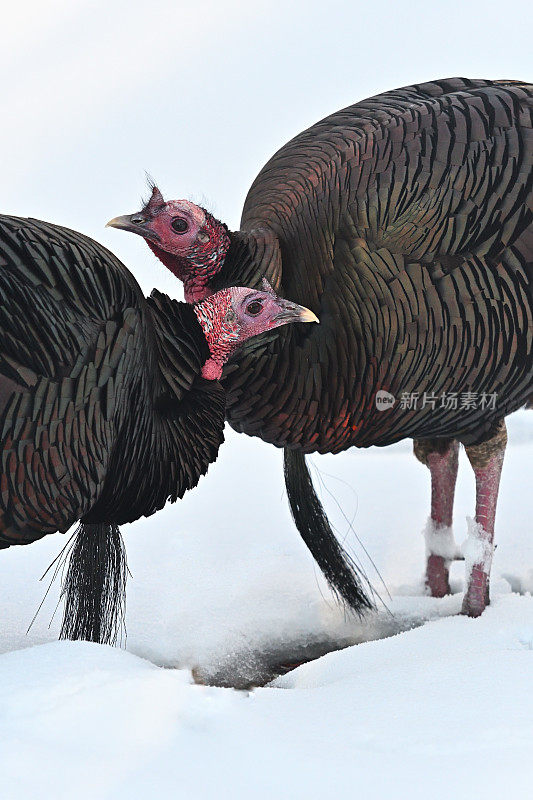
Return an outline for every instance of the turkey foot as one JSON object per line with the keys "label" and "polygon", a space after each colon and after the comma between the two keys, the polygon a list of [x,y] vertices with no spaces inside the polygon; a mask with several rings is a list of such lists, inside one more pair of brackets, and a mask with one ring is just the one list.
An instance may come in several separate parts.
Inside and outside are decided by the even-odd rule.
{"label": "turkey foot", "polygon": [[427,558],[425,584],[431,596],[440,598],[450,593],[449,578],[449,564],[458,554],[452,531],[453,504],[458,465],[458,442],[454,440],[436,440],[415,440],[414,445],[414,452],[417,458],[429,468],[431,476],[431,515],[425,530],[426,550]]}
{"label": "turkey foot", "polygon": [[507,438],[505,424],[503,420],[492,438],[480,444],[466,447],[467,455],[474,470],[476,482],[476,508],[475,521],[469,520],[469,535],[463,547],[465,559],[466,581],[466,589],[462,607],[462,613],[472,617],[478,617],[489,603],[489,580],[493,551],[494,527],[499,485]]}
{"label": "turkey foot", "polygon": [[429,590],[432,597],[441,598],[450,594],[449,577],[449,561],[440,556],[432,554],[427,556],[426,577],[426,585]]}

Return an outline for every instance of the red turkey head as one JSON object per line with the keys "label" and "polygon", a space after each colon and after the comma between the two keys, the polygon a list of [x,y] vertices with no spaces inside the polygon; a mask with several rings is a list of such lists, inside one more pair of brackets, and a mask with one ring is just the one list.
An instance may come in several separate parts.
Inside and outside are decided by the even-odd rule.
{"label": "red turkey head", "polygon": [[157,187],[153,185],[150,199],[140,211],[134,214],[117,217],[107,222],[108,226],[135,233],[146,239],[148,245],[163,263],[184,283],[185,296],[186,302],[195,302],[213,294],[206,284],[222,267],[230,242],[226,227],[204,209],[186,200],[174,200],[165,202],[161,193]]}
{"label": "red turkey head", "polygon": [[210,349],[211,356],[206,362],[202,370],[202,377],[213,380],[220,378],[224,364],[237,348],[248,339],[259,334],[292,322],[318,322],[316,315],[307,308],[281,298],[276,295],[265,280],[262,292],[243,287],[232,287],[220,291],[193,306],[197,318],[202,328]]}

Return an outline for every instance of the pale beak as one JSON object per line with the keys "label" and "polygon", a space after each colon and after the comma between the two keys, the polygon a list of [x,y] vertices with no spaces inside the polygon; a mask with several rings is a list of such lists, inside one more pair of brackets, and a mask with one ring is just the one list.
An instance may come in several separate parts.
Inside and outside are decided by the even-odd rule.
{"label": "pale beak", "polygon": [[145,218],[141,212],[136,214],[119,216],[112,219],[106,223],[106,227],[111,227],[138,234],[144,238],[157,242],[161,242],[159,235],[148,227],[150,220]]}
{"label": "pale beak", "polygon": [[319,319],[310,309],[295,303],[277,297],[276,303],[280,306],[280,312],[273,317],[273,321],[281,323],[298,321],[303,322],[314,322],[319,323]]}
{"label": "pale beak", "polygon": [[307,308],[302,306],[300,314],[298,319],[302,322],[315,322],[319,324],[320,320],[318,318],[311,310]]}

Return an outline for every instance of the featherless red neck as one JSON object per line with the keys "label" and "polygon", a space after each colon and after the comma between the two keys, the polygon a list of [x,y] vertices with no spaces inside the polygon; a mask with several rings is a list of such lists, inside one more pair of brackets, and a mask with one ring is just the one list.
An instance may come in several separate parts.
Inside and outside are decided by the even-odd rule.
{"label": "featherless red neck", "polygon": [[133,232],[144,237],[152,251],[173,274],[184,283],[186,302],[198,302],[211,295],[212,291],[207,283],[221,270],[231,242],[226,226],[217,220],[203,208],[183,199],[165,202],[161,193],[156,186],[152,186],[152,195],[140,212],[115,218],[108,223],[109,226]]}
{"label": "featherless red neck", "polygon": [[148,245],[152,251],[161,261],[184,285],[185,301],[190,302],[197,302],[211,295],[212,291],[208,286],[210,279],[220,271],[230,245],[230,238],[224,226],[205,210],[201,209],[205,215],[200,235],[181,253],[172,253],[165,250],[155,242],[147,240]]}
{"label": "featherless red neck", "polygon": [[221,375],[224,364],[239,344],[240,336],[240,327],[237,316],[233,309],[232,300],[235,293],[235,288],[230,288],[218,292],[200,303],[194,304],[194,311],[208,343],[211,356],[202,369],[202,376],[208,379],[218,379]]}
{"label": "featherless red neck", "polygon": [[235,350],[244,342],[251,337],[295,321],[307,322],[318,321],[315,315],[307,309],[277,296],[266,281],[262,292],[244,287],[232,287],[221,290],[192,307],[209,346],[210,357],[204,364],[201,374],[206,379],[215,380],[221,377],[223,366]]}

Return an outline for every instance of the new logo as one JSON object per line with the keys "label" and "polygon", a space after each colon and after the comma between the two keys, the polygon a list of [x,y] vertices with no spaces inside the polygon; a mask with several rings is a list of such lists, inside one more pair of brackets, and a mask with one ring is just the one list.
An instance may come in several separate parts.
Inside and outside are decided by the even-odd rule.
{"label": "new logo", "polygon": [[377,410],[381,412],[387,410],[391,409],[394,405],[395,401],[395,397],[390,393],[384,390],[377,391],[375,401]]}

